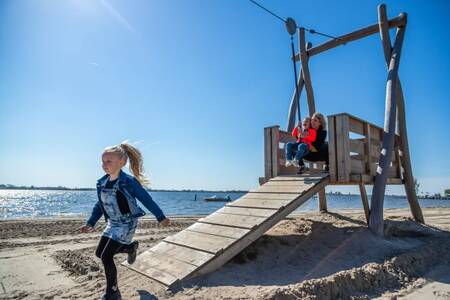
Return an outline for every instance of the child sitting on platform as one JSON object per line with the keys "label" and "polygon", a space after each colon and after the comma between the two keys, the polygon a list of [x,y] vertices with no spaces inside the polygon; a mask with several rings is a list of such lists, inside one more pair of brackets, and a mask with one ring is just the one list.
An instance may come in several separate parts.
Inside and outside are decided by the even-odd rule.
{"label": "child sitting on platform", "polygon": [[[312,142],[314,142],[316,138],[317,132],[315,129],[311,128],[311,117],[306,117],[303,121],[303,132],[301,129],[301,123],[293,129],[292,135],[297,138],[297,142],[290,142],[286,144],[286,161],[285,166],[288,167],[292,165],[299,167],[299,174],[305,171],[305,167],[302,158],[307,154],[308,154],[312,146]],[[294,152],[296,152],[294,157],[293,159]]]}

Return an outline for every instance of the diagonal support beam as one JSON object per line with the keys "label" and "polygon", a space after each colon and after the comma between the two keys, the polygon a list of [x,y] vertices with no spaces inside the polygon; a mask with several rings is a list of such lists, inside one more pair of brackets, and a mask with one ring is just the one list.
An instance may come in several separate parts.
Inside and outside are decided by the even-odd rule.
{"label": "diagonal support beam", "polygon": [[[296,126],[295,122],[297,110],[297,103],[296,99],[297,95],[297,90],[299,94],[298,96],[300,100],[301,93],[305,84],[304,74],[303,69],[303,65],[300,70],[300,75],[298,79],[297,85],[297,89],[294,90],[294,93],[291,99],[288,116],[288,121],[286,129],[287,132],[291,132],[294,128]],[[309,49],[313,46],[312,45],[309,41],[306,45],[306,48]]]}
{"label": "diagonal support beam", "polygon": [[302,26],[299,30],[299,43],[300,57],[303,73],[303,77],[304,79],[309,111],[309,115],[312,116],[313,113],[315,113],[315,105],[314,96],[309,68],[309,61],[307,53],[307,49],[305,37],[305,30]]}
{"label": "diagonal support beam", "polygon": [[389,167],[392,157],[395,136],[396,104],[397,94],[398,72],[402,45],[404,40],[405,26],[397,30],[394,46],[390,59],[388,73],[388,77],[386,89],[386,95],[385,118],[383,140],[382,147],[371,200],[371,210],[369,222],[369,228],[376,234],[380,236],[384,236],[383,204],[386,185],[389,171]]}
{"label": "diagonal support beam", "polygon": [[[404,169],[404,183],[408,201],[413,217],[417,222],[424,223],[424,218],[419,204],[417,198],[414,185],[414,179],[412,171],[407,134],[405,110],[404,105],[404,98],[400,78],[397,77],[396,91],[397,97],[397,128],[400,138],[400,146],[402,162],[402,165]],[[392,52],[391,43],[389,33],[389,28],[386,10],[386,6],[382,4],[378,6],[379,25],[385,60],[388,67],[389,67],[389,62]],[[405,20],[406,25],[406,14],[401,15]]]}

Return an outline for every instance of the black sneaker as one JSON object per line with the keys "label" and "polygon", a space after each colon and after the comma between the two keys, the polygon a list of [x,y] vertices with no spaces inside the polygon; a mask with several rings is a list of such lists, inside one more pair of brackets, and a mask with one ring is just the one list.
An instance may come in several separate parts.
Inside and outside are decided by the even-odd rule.
{"label": "black sneaker", "polygon": [[105,293],[101,299],[102,300],[120,300],[122,299],[121,294],[118,288],[115,292],[109,293]]}
{"label": "black sneaker", "polygon": [[304,165],[300,166],[300,167],[297,173],[299,175],[305,172],[306,171],[307,171],[306,167]]}
{"label": "black sneaker", "polygon": [[132,244],[132,248],[131,249],[129,253],[128,251],[128,256],[127,261],[130,265],[134,263],[136,259],[138,246],[139,246],[139,242],[138,241],[134,241]]}

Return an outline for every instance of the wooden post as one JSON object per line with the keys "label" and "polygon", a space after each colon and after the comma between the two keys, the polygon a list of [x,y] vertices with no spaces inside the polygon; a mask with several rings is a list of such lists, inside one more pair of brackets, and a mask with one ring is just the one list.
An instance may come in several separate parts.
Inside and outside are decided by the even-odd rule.
{"label": "wooden post", "polygon": [[374,233],[381,236],[384,235],[383,206],[384,197],[388,174],[394,145],[395,133],[396,103],[396,90],[399,64],[405,29],[404,27],[398,29],[389,65],[388,73],[388,77],[386,89],[386,96],[385,119],[383,139],[382,148],[371,200],[371,209],[369,227]]}
{"label": "wooden post", "polygon": [[327,212],[327,204],[326,199],[325,188],[321,188],[318,193],[319,197],[319,211],[323,212]]}
{"label": "wooden post", "polygon": [[[319,45],[315,47],[308,50],[307,52],[308,58],[318,54],[341,45],[344,45],[348,43],[371,35],[379,32],[379,24],[375,24],[369,26],[347,34],[343,35]],[[406,23],[406,19],[403,15],[399,15],[401,16],[389,20],[388,24],[389,28],[404,26]],[[295,58],[298,62],[300,59],[300,54],[296,54]]]}
{"label": "wooden post", "polygon": [[264,166],[265,172],[264,177],[265,175],[265,181],[268,181],[271,177],[272,179],[272,135],[271,131],[272,127],[267,127],[265,128],[264,129]]}
{"label": "wooden post", "polygon": [[362,202],[365,214],[365,216],[367,224],[369,224],[369,219],[370,213],[368,201],[368,198],[364,183],[360,181],[359,186],[361,197]]}
{"label": "wooden post", "polygon": [[370,124],[366,124],[364,128],[366,138],[367,142],[365,144],[365,152],[367,156],[366,159],[366,170],[364,171],[370,175],[373,173],[372,170],[373,169],[371,155],[371,128]]}
{"label": "wooden post", "polygon": [[[303,73],[303,69],[301,66],[300,71],[300,75],[298,79],[297,87],[298,88],[294,90],[294,93],[291,99],[290,108],[289,106],[288,122],[286,131],[288,132],[292,132],[292,131],[296,125],[295,122],[297,111],[297,105],[296,96],[297,90],[299,94],[298,96],[300,100],[300,98],[302,89],[303,89],[305,82]],[[307,49],[311,48],[313,46],[312,45],[309,41],[306,45]]]}
{"label": "wooden post", "polygon": [[336,159],[336,136],[335,121],[336,117],[332,116],[328,118],[328,138],[329,144],[328,142],[329,158],[329,172],[330,180],[332,183],[337,181]]}
{"label": "wooden post", "polygon": [[278,176],[279,170],[279,150],[280,152],[279,145],[279,126],[274,126],[271,128],[272,132],[271,134],[272,140],[272,178]]}
{"label": "wooden post", "polygon": [[305,36],[305,31],[302,26],[299,30],[299,44],[300,58],[302,66],[303,74],[307,96],[309,112],[310,117],[315,111],[315,106],[314,95],[312,86],[310,73],[309,69],[306,43]]}
{"label": "wooden post", "polygon": [[[399,77],[397,77],[397,82],[396,86],[397,90],[396,93],[398,97],[397,102],[397,122],[400,139],[401,160],[398,161],[399,165],[401,164],[404,170],[404,183],[408,201],[413,217],[417,222],[424,223],[424,219],[417,197],[414,186],[414,181],[411,164],[407,134],[403,92]],[[379,24],[380,32],[386,64],[389,65],[392,49],[390,40],[386,10],[386,6],[382,4],[378,6]],[[405,20],[405,27],[407,18],[406,14],[401,15]]]}
{"label": "wooden post", "polygon": [[335,137],[336,145],[336,158],[337,178],[338,182],[346,183],[350,181],[350,168],[351,168],[349,144],[349,119],[347,114],[343,114],[335,116],[336,120],[335,128],[336,130],[336,139]]}

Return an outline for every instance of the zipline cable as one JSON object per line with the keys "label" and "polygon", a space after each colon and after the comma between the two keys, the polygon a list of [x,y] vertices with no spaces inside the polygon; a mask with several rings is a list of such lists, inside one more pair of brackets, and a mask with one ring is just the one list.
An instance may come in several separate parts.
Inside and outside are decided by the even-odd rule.
{"label": "zipline cable", "polygon": [[[287,20],[281,17],[265,7],[253,0],[249,0],[250,2],[264,10],[276,18],[286,23]],[[335,37],[334,36],[319,32],[314,29],[303,27],[305,30],[312,34],[315,34],[323,36],[337,40],[341,40],[339,38]],[[301,27],[296,27],[299,28]]]}

